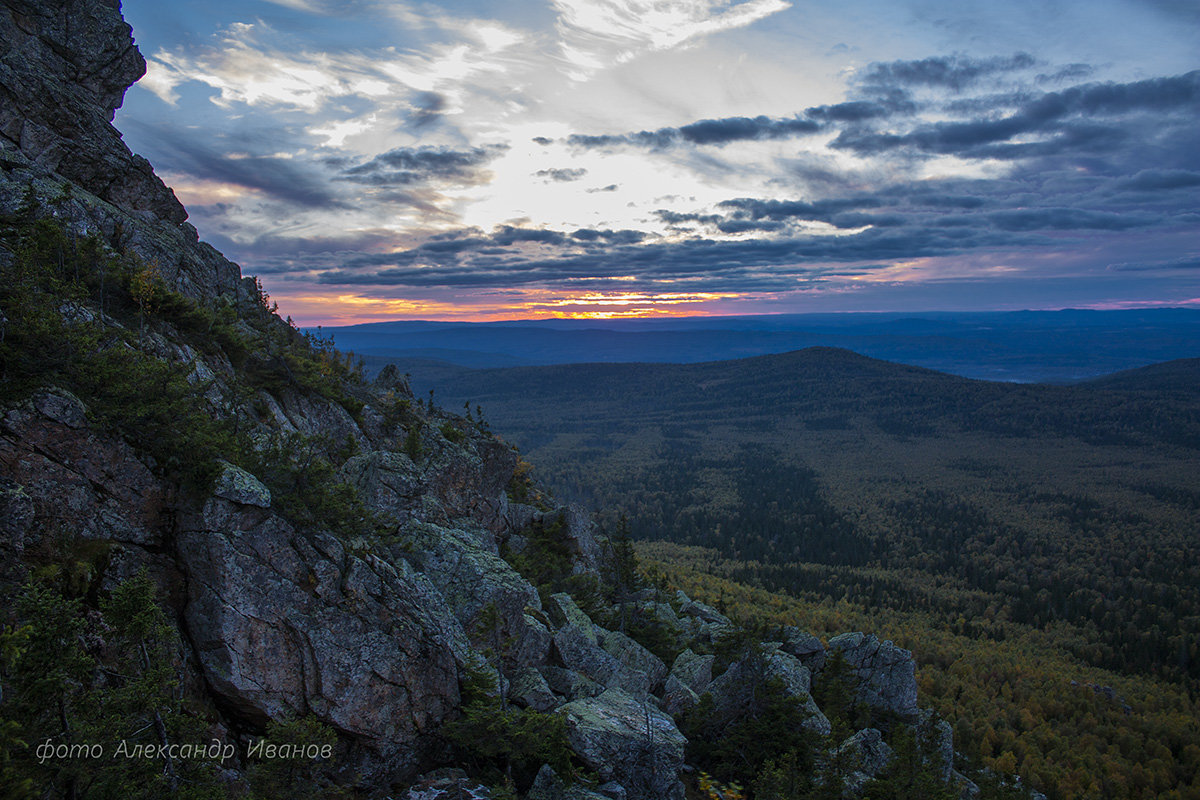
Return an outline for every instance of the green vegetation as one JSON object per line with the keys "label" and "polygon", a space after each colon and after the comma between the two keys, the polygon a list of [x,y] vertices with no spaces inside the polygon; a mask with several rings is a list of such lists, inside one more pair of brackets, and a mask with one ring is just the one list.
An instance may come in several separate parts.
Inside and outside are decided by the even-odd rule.
{"label": "green vegetation", "polygon": [[[206,306],[166,287],[157,265],[143,263],[136,255],[113,252],[98,237],[73,235],[57,221],[20,216],[0,220],[0,244],[8,257],[0,259],[0,312],[3,316],[3,334],[0,338],[0,403],[14,405],[41,388],[60,387],[84,399],[94,428],[115,433],[152,458],[158,470],[188,490],[204,492],[227,460],[256,474],[271,490],[279,511],[300,526],[320,526],[346,536],[372,534],[378,526],[349,486],[336,480],[334,467],[353,453],[347,445],[293,434],[256,444],[248,435],[259,391],[320,395],[357,414],[363,402],[348,393],[362,377],[359,368],[320,337],[306,335],[274,316],[262,287],[248,304],[221,297]],[[233,373],[209,380],[222,382],[231,408],[213,409],[203,395],[213,385],[202,381],[192,362],[164,357],[164,333],[199,352],[228,358]]]}
{"label": "green vegetation", "polygon": [[352,486],[338,480],[335,473],[334,463],[341,463],[355,453],[357,447],[354,439],[349,439],[339,447],[322,437],[312,437],[297,433],[274,434],[256,449],[247,453],[244,458],[245,467],[271,489],[273,507],[292,522],[305,528],[316,527],[328,529],[344,537],[365,536],[383,533],[384,526],[376,514],[366,507]]}
{"label": "green vegetation", "polygon": [[712,695],[704,694],[700,702],[687,716],[681,728],[688,740],[688,761],[725,783],[749,786],[761,775],[767,762],[785,759],[810,778],[815,772],[814,756],[818,738],[802,726],[807,716],[798,699],[787,695],[779,678],[763,679],[749,693],[750,701],[733,720],[721,718],[713,713]]}
{"label": "green vegetation", "polygon": [[[1073,654],[1079,635],[1062,625],[1041,630],[995,618],[968,630],[961,623],[927,611],[899,611],[815,594],[799,599],[727,578],[751,565],[726,559],[712,550],[645,541],[637,546],[643,563],[660,572],[694,598],[708,602],[753,625],[792,624],[826,637],[852,630],[869,630],[914,652],[920,697],[953,725],[955,748],[970,758],[961,767],[994,798],[1008,796],[998,780],[971,771],[984,766],[1006,776],[1019,773],[1027,784],[1052,798],[1099,797],[1126,798],[1200,798],[1200,705],[1180,685],[1151,677],[1122,675],[1083,663]],[[835,723],[846,703],[827,672],[813,686],[814,697]]]}
{"label": "green vegetation", "polygon": [[293,720],[268,722],[266,736],[252,744],[247,750],[250,763],[246,772],[253,800],[271,800],[275,798],[293,798],[297,800],[343,800],[354,796],[351,791],[334,783],[331,774],[338,742],[334,730],[312,717],[301,717]]}
{"label": "green vegetation", "polygon": [[466,441],[467,436],[465,432],[448,420],[440,426],[440,431],[443,437],[448,441],[452,443],[459,444]]}
{"label": "green vegetation", "polygon": [[548,714],[507,704],[497,691],[494,679],[486,672],[470,671],[462,689],[462,717],[443,725],[443,735],[457,753],[457,761],[466,765],[471,773],[490,785],[528,789],[542,764],[549,764],[559,776],[568,777],[574,774],[564,719],[561,715]]}
{"label": "green vegetation", "polygon": [[814,687],[814,698],[821,697],[833,730],[825,737],[804,727],[807,715],[800,698],[789,696],[780,677],[766,677],[754,642],[737,654],[743,667],[745,701],[731,711],[716,712],[711,694],[702,695],[699,704],[686,715],[681,728],[688,737],[688,761],[727,789],[740,794],[743,787],[749,787],[752,800],[841,800],[845,783],[863,766],[854,752],[837,747],[856,731],[872,726],[882,731],[884,741],[892,746],[895,755],[886,772],[863,784],[864,798],[927,798],[931,800],[950,800],[954,796],[934,767],[938,758],[932,737],[928,735],[933,723],[915,728],[887,719],[873,719],[869,709],[852,701],[858,689],[856,677],[837,651],[820,675],[822,686]]}
{"label": "green vegetation", "polygon": [[[17,789],[15,796],[42,796],[49,790],[56,795],[81,798],[157,798],[169,795],[184,798],[216,798],[224,795],[217,778],[219,757],[172,755],[171,746],[204,740],[202,718],[179,699],[178,641],[155,601],[153,586],[143,573],[122,583],[100,602],[97,616],[85,614],[85,600],[36,581],[26,585],[17,603],[17,624],[3,633],[1,666],[7,691],[0,721],[2,750],[0,784]],[[162,758],[130,755],[143,752],[166,753]]]}

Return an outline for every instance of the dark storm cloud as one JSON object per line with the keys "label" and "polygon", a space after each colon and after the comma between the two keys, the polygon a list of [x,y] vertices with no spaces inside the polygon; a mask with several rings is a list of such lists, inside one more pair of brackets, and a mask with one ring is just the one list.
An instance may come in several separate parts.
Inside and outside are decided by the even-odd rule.
{"label": "dark storm cloud", "polygon": [[374,186],[385,187],[409,186],[434,182],[470,185],[486,180],[487,174],[482,167],[506,151],[508,147],[504,145],[489,145],[465,150],[437,147],[398,148],[374,157],[369,161],[343,169],[337,179]]}
{"label": "dark storm cloud", "polygon": [[[870,65],[845,102],[809,108],[792,117],[742,117],[702,120],[687,125],[604,136],[572,135],[565,142],[581,148],[688,149],[689,166],[709,176],[740,168],[722,161],[720,146],[734,142],[799,137],[823,130],[836,135],[833,146],[879,159],[857,171],[847,171],[833,156],[803,151],[774,163],[776,185],[793,187],[795,199],[734,197],[706,208],[688,208],[679,197],[652,213],[672,235],[590,228],[567,231],[520,225],[453,230],[391,253],[389,242],[365,243],[358,253],[305,250],[278,268],[334,285],[494,290],[524,286],[610,288],[637,291],[783,292],[916,259],[1041,251],[1050,255],[1034,263],[1052,272],[1055,255],[1080,243],[1117,242],[1137,231],[1165,230],[1176,236],[1199,223],[1200,137],[1194,122],[1200,101],[1200,71],[1127,83],[1094,83],[1043,92],[1030,74],[1034,59],[1019,54],[1003,58],[973,59],[962,56]],[[439,184],[471,185],[486,180],[488,163],[507,148],[494,146],[469,148],[400,148],[362,163],[326,164],[343,180],[386,189],[392,202],[429,203]],[[878,174],[911,175],[910,162],[934,155],[1007,160],[1002,178],[899,178],[881,185]],[[1195,258],[1160,263],[1149,256],[1147,263],[1095,266],[1106,274],[1195,270]],[[596,178],[585,169],[548,166],[531,174],[546,181],[567,182]],[[1084,66],[1071,65],[1036,80],[1052,84],[1085,73]],[[1023,71],[1024,88],[1013,90],[998,79]],[[943,120],[925,123],[916,115],[928,109]],[[585,191],[615,191],[616,184]]]}
{"label": "dark storm cloud", "polygon": [[542,177],[557,182],[569,182],[576,181],[587,175],[587,170],[582,168],[551,168],[539,170],[532,174],[536,177]]}
{"label": "dark storm cloud", "polygon": [[[1054,95],[1012,91],[1007,93],[954,99],[940,103],[914,100],[913,89],[922,87],[959,93],[989,76],[1026,70],[1037,64],[1031,55],[1021,53],[979,60],[962,55],[870,64],[855,81],[858,95],[840,103],[810,107],[792,117],[736,117],[702,120],[687,125],[619,134],[571,134],[565,141],[575,147],[610,149],[630,146],[658,150],[685,145],[725,145],[731,142],[789,138],[812,134],[830,128],[844,127],[837,146],[872,155],[905,146],[936,147],[940,137],[950,140],[941,147],[952,147],[957,138],[973,138],[976,144],[1006,140],[1038,123],[1072,113],[1090,113],[1108,107],[1111,113],[1117,106],[1153,105],[1156,101],[1169,104],[1179,99],[1170,95],[1174,87],[1149,81],[1128,85],[1129,97],[1117,97],[1121,90],[1110,85],[1090,87],[1089,93],[1067,92]],[[989,118],[971,122],[941,123],[945,126],[973,126],[963,129],[930,125],[906,135],[871,131],[868,122],[915,115],[925,104],[960,114],[985,115]],[[1089,69],[1086,65],[1070,65],[1046,80],[1061,80]],[[1022,109],[1020,114],[1001,121],[990,118],[1001,107]],[[551,140],[539,136],[533,141],[548,145]],[[1148,94],[1139,100],[1131,96],[1140,92]]]}
{"label": "dark storm cloud", "polygon": [[917,207],[924,207],[938,209],[977,209],[989,204],[989,199],[980,196],[931,193],[924,193],[919,191],[905,190],[901,199],[906,205]]}
{"label": "dark storm cloud", "polygon": [[684,141],[697,144],[723,144],[734,141],[761,139],[787,138],[799,134],[813,133],[820,129],[819,125],[813,121],[798,117],[777,119],[773,119],[763,116],[752,118],[739,117],[710,120],[704,120],[678,128],[678,132]]}
{"label": "dark storm cloud", "polygon": [[1035,79],[1038,83],[1055,83],[1070,80],[1079,80],[1090,77],[1095,73],[1095,68],[1089,64],[1079,63],[1074,63],[1063,66],[1051,73],[1038,74]]}
{"label": "dark storm cloud", "polygon": [[722,145],[737,141],[777,139],[812,133],[822,129],[819,122],[797,116],[790,118],[773,118],[759,116],[754,118],[742,117],[702,120],[687,125],[625,134],[595,136],[574,134],[567,138],[567,143],[573,146],[588,148],[611,148],[621,146],[638,146],[653,149],[662,149],[682,144],[707,145]]}
{"label": "dark storm cloud", "polygon": [[579,241],[604,243],[617,245],[634,244],[644,241],[648,235],[641,231],[627,230],[616,231],[610,230],[580,229],[571,233],[571,238]]}
{"label": "dark storm cloud", "polygon": [[849,211],[877,208],[883,205],[883,201],[875,197],[858,197],[841,199],[828,199],[810,202],[791,200],[766,200],[750,198],[739,198],[721,202],[717,207],[731,212],[735,218],[755,220],[780,220],[797,219],[817,221],[829,221],[833,215]]}
{"label": "dark storm cloud", "polygon": [[946,112],[959,115],[967,115],[994,114],[1000,110],[1017,108],[1031,101],[1038,94],[1025,91],[1010,92],[957,98],[942,104],[941,109]]}
{"label": "dark storm cloud", "polygon": [[1011,56],[980,59],[957,55],[910,61],[878,62],[870,64],[859,78],[859,82],[866,87],[932,87],[960,91],[989,75],[1028,69],[1038,63],[1030,54],[1018,53]]}

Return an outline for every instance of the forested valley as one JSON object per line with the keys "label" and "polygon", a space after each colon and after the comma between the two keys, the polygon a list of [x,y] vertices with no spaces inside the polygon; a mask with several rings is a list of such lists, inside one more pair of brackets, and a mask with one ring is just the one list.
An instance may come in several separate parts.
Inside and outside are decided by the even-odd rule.
{"label": "forested valley", "polygon": [[1197,797],[1200,742],[1196,697],[1200,682],[1200,475],[1200,361],[1172,362],[1073,386],[1016,385],[974,381],[822,348],[781,355],[697,365],[582,365],[471,371],[409,363],[416,387],[432,388],[442,403],[480,408],[494,430],[519,445],[542,479],[562,496],[608,510],[610,527],[624,514],[646,557],[674,581],[751,616],[801,615],[812,628],[874,627],[918,653],[923,684],[947,718],[989,722],[955,737],[987,765],[1020,772],[1051,797]]}

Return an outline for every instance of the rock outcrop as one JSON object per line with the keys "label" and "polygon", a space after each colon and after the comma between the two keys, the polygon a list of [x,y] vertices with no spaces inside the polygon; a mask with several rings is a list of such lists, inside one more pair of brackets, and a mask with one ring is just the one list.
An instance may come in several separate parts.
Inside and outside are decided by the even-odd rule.
{"label": "rock outcrop", "polygon": [[881,732],[873,728],[867,728],[856,733],[843,742],[833,753],[833,759],[840,760],[849,773],[844,779],[845,792],[851,796],[857,796],[868,781],[884,772],[890,763],[894,754],[892,749],[884,740]]}
{"label": "rock outcrop", "polygon": [[603,782],[613,781],[623,787],[628,797],[657,798],[664,800],[682,800],[685,790],[678,777],[684,760],[685,740],[672,719],[644,698],[640,700],[619,689],[609,689],[599,696],[575,701],[562,706],[557,712],[566,718],[568,736],[572,747],[589,767],[597,772]]}
{"label": "rock outcrop", "polygon": [[896,646],[889,641],[881,641],[873,635],[856,632],[843,634],[831,639],[828,644],[828,651],[839,650],[854,670],[859,680],[859,699],[873,708],[889,711],[914,722],[918,713],[915,663],[910,652]]}
{"label": "rock outcrop", "polygon": [[187,219],[186,211],[143,158],[132,155],[111,123],[128,87],[144,75],[147,65],[135,46],[130,27],[122,19],[118,3],[90,2],[86,0],[52,4],[22,0],[4,0],[0,5],[0,40],[5,44],[0,63],[0,135],[36,165],[56,173],[98,197],[128,211],[148,213],[154,217],[178,225]]}
{"label": "rock outcrop", "polygon": [[764,682],[772,680],[778,681],[785,696],[798,701],[805,715],[804,727],[821,735],[827,735],[832,730],[829,721],[817,706],[810,695],[811,683],[811,672],[792,655],[778,651],[763,653],[753,653],[733,664],[706,687],[705,692],[713,696],[714,704],[713,715],[719,719],[733,720],[739,717],[745,709],[753,707],[753,696]]}

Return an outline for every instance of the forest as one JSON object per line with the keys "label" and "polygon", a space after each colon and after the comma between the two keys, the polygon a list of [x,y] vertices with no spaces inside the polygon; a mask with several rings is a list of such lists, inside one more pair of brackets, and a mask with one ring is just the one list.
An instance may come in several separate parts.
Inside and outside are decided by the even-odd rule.
{"label": "forest", "polygon": [[[999,769],[1015,763],[1049,796],[1171,797],[1194,783],[1200,736],[1194,706],[1200,682],[1200,475],[1200,360],[1171,362],[1071,386],[991,383],[877,361],[845,351],[818,348],[775,356],[693,365],[625,364],[471,370],[408,364],[416,387],[432,388],[441,403],[481,406],[492,429],[519,445],[540,479],[561,495],[607,511],[610,526],[624,513],[632,531],[660,566],[679,580],[682,562],[691,582],[720,578],[725,592],[764,592],[799,609],[822,609],[830,629],[881,628],[922,657],[924,679],[947,719],[989,720],[988,702],[1009,706],[999,729],[961,732],[968,751]],[[1101,756],[1115,768],[1079,766]],[[1146,703],[1164,709],[1148,723]],[[1078,701],[1053,701],[1066,688]],[[1095,698],[1107,701],[1101,725]],[[1087,688],[1106,687],[1120,702]]]}

